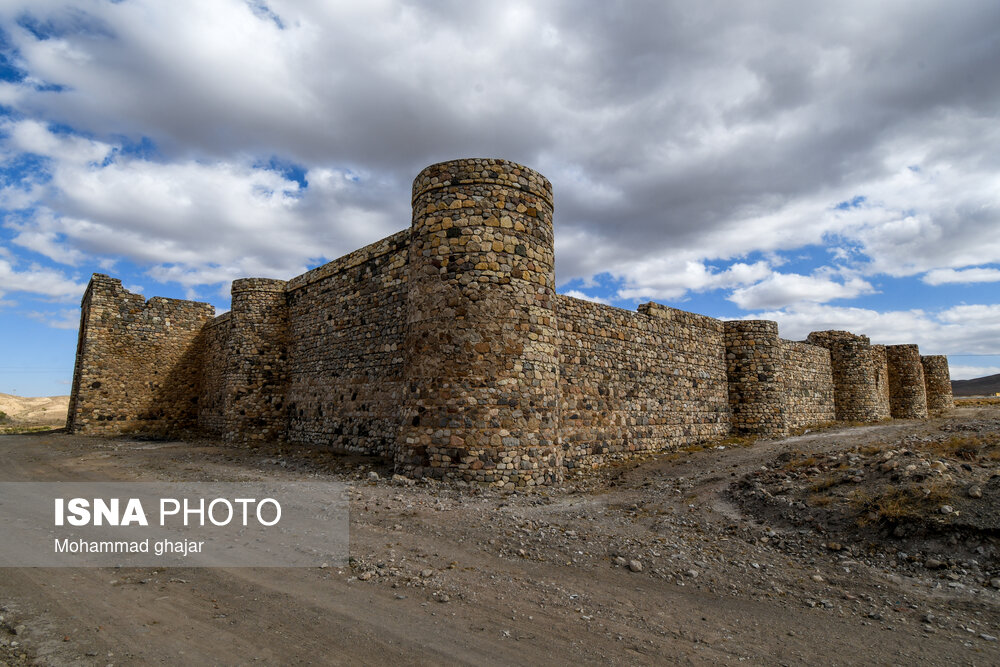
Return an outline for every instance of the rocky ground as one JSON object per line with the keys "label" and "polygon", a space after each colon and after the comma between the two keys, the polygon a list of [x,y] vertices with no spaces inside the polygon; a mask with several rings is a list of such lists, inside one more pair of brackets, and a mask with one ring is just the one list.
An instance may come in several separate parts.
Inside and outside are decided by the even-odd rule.
{"label": "rocky ground", "polygon": [[823,429],[778,441],[719,443],[573,477],[561,487],[521,494],[409,481],[373,461],[284,448],[249,452],[209,444],[89,439],[60,435],[0,436],[1,480],[108,479],[170,480],[333,479],[352,483],[351,558],[349,566],[302,569],[7,569],[0,578],[0,655],[13,664],[133,664],[189,662],[211,664],[471,663],[480,664],[568,663],[953,664],[1000,664],[1000,542],[1000,406],[959,407],[951,416],[857,427]]}

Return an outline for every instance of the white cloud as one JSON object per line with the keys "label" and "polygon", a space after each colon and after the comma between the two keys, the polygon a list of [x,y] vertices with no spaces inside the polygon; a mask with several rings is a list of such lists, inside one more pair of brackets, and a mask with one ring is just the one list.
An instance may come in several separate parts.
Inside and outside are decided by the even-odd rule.
{"label": "white cloud", "polygon": [[981,355],[1000,354],[996,334],[1000,327],[1000,305],[981,304],[960,306],[934,312],[917,309],[878,312],[874,310],[854,307],[842,307],[811,303],[800,303],[781,310],[757,312],[746,318],[777,320],[781,337],[797,340],[804,339],[811,331],[832,329],[850,331],[868,336],[875,344],[919,344],[922,354]]}
{"label": "white cloud", "polygon": [[590,295],[578,290],[570,290],[563,293],[564,295],[578,299],[597,303],[607,305],[610,303],[607,299],[600,297]]}
{"label": "white cloud", "polygon": [[56,329],[75,330],[80,326],[80,314],[79,310],[73,309],[64,309],[56,313],[33,311],[26,313],[27,317],[33,319]]}
{"label": "white cloud", "polygon": [[767,263],[762,261],[749,264],[738,262],[723,270],[718,270],[699,261],[690,260],[676,265],[667,258],[637,262],[619,277],[625,279],[625,284],[617,293],[617,299],[661,299],[666,300],[682,298],[688,291],[702,291],[712,289],[723,289],[754,282],[770,274],[771,270]]}
{"label": "white cloud", "polygon": [[[80,4],[69,0],[16,0],[0,6],[0,18],[25,81],[0,83],[0,101],[25,120],[3,124],[2,160],[30,153],[46,157],[46,176],[0,187],[0,204],[25,216],[9,224],[20,247],[72,266],[130,260],[159,280],[175,280],[191,291],[247,275],[289,277],[320,257],[333,258],[408,225],[408,184],[419,168],[437,160],[469,155],[498,155],[526,163],[548,175],[555,185],[559,283],[609,273],[622,283],[619,299],[683,299],[691,293],[725,288],[742,308],[783,308],[796,301],[823,302],[871,293],[870,276],[925,275],[925,281],[982,278],[996,269],[967,269],[999,262],[1000,123],[998,15],[980,2],[957,7],[886,1],[802,7],[663,2],[625,13],[610,3],[542,3],[268,2],[178,0]],[[826,272],[772,274],[780,252],[812,244],[834,247]],[[273,157],[302,167],[309,187],[266,165]],[[155,147],[148,156],[128,149],[146,138]],[[52,124],[70,125],[77,133],[52,131]],[[33,21],[45,39],[24,27]]]}
{"label": "white cloud", "polygon": [[1000,282],[1000,269],[986,268],[970,268],[961,270],[949,269],[937,269],[930,271],[922,277],[922,281],[930,285],[952,284],[957,283],[962,284],[986,282]]}
{"label": "white cloud", "polygon": [[74,281],[58,271],[44,268],[35,265],[25,270],[17,271],[8,260],[0,260],[0,297],[5,293],[16,292],[21,292],[38,295],[57,300],[68,300],[82,298],[86,285]]}
{"label": "white cloud", "polygon": [[107,151],[83,148],[34,124],[22,131],[23,122],[11,125],[13,135],[29,136],[34,149],[48,151],[51,178],[44,201],[60,208],[61,216],[44,206],[27,222],[7,225],[16,231],[14,243],[66,264],[78,265],[85,256],[102,255],[125,259],[150,267],[149,274],[160,281],[174,280],[188,286],[216,283],[252,275],[288,277],[304,271],[309,258],[336,257],[406,226],[404,217],[396,224],[357,193],[368,184],[346,178],[345,173],[327,169],[309,171],[310,187],[303,193],[299,183],[272,169],[255,167],[249,161],[204,163],[196,161],[161,163],[121,156],[99,165],[90,158]]}
{"label": "white cloud", "polygon": [[801,302],[823,303],[837,299],[851,298],[874,291],[870,283],[859,278],[852,278],[841,283],[824,276],[775,273],[766,279],[750,286],[737,289],[727,298],[741,307],[748,310],[763,308],[778,308]]}

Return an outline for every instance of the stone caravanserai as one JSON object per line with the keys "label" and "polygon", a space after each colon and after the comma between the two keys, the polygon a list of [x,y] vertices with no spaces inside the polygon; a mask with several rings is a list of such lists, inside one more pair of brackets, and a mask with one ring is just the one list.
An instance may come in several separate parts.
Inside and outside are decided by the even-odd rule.
{"label": "stone caravanserai", "polygon": [[842,331],[813,332],[803,343],[780,339],[776,322],[756,320],[723,321],[653,303],[640,304],[636,313],[555,293],[552,200],[550,181],[529,168],[500,159],[463,159],[431,165],[414,180],[412,227],[287,281],[257,278],[233,281],[231,311],[216,317],[210,304],[131,294],[118,279],[95,273],[84,295],[68,422],[70,432],[98,435],[137,433],[172,437],[203,436],[249,445],[278,441],[385,457],[404,475],[448,478],[511,488],[557,483],[567,470],[733,435],[783,436],[793,430],[834,421],[873,422],[891,418],[921,418],[953,404],[946,356],[921,356],[916,345],[872,345],[867,337]]}

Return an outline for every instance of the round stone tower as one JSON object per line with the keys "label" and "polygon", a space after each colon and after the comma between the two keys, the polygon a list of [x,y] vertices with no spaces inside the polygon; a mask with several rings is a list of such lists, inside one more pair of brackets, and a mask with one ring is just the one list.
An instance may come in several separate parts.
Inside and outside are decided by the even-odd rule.
{"label": "round stone tower", "polygon": [[884,391],[880,386],[884,378],[879,361],[879,352],[874,352],[868,337],[836,330],[811,332],[807,339],[808,343],[829,349],[831,353],[831,363],[834,387],[835,417],[840,421],[874,422],[890,418],[888,403],[884,400]]}
{"label": "round stone tower", "polygon": [[731,408],[733,433],[769,436],[781,436],[787,434],[783,352],[776,322],[763,320],[738,320],[724,322],[730,409]]}
{"label": "round stone tower", "polygon": [[227,394],[227,437],[235,442],[255,443],[284,438],[284,373],[287,344],[287,322],[286,281],[260,278],[234,280],[232,287],[231,326],[226,384]]}
{"label": "round stone tower", "polygon": [[889,394],[891,414],[893,418],[912,419],[922,419],[928,417],[926,394],[922,364],[918,346],[914,344],[886,346],[889,381]]}
{"label": "round stone tower", "polygon": [[409,409],[396,450],[396,465],[409,474],[454,478],[510,488],[550,483],[560,478],[562,467],[557,439],[559,366],[555,309],[552,185],[543,176],[519,164],[497,159],[463,159],[432,165],[418,174],[413,185],[413,216],[409,262],[405,371]]}
{"label": "round stone tower", "polygon": [[943,355],[929,355],[920,357],[923,367],[927,405],[928,410],[951,410],[954,406],[954,401],[950,378],[950,371],[947,356]]}

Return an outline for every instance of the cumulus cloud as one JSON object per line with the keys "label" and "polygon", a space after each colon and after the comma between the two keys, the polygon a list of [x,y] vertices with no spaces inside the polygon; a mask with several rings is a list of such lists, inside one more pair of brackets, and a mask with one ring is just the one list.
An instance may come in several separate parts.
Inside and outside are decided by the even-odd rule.
{"label": "cumulus cloud", "polygon": [[25,270],[17,270],[8,260],[0,260],[0,294],[21,292],[36,294],[55,300],[69,300],[82,298],[86,285],[67,278],[62,272],[33,265]]}
{"label": "cumulus cloud", "polygon": [[567,296],[586,301],[588,301],[606,305],[610,304],[609,300],[601,297],[590,295],[579,290],[569,290],[563,293]]}
{"label": "cumulus cloud", "polygon": [[862,294],[868,294],[874,291],[869,282],[859,278],[852,278],[841,283],[824,276],[775,273],[763,281],[733,291],[727,299],[748,310],[763,308],[777,308],[800,302],[809,302],[822,303],[837,299],[852,298]]}
{"label": "cumulus cloud", "polygon": [[[16,0],[0,5],[0,24],[15,80],[0,82],[0,101],[10,113],[0,128],[0,200],[12,248],[81,269],[130,262],[158,281],[177,282],[192,296],[207,288],[223,293],[235,276],[287,277],[408,226],[409,183],[420,168],[437,160],[476,155],[507,157],[538,169],[554,182],[558,283],[610,274],[620,286],[616,299],[682,300],[694,293],[722,290],[741,309],[773,311],[786,326],[852,328],[942,343],[947,332],[979,350],[984,325],[923,311],[878,311],[823,304],[874,293],[878,276],[920,276],[928,286],[994,281],[1000,261],[1000,152],[1000,67],[1000,5],[972,2],[916,5],[899,0],[829,4],[634,2],[628,11],[606,2],[411,3],[193,0],[84,3],[60,0]],[[808,245],[830,249],[819,266],[783,268],[781,256]]]}
{"label": "cumulus cloud", "polygon": [[961,270],[947,269],[937,269],[930,271],[923,276],[922,281],[930,285],[979,283],[984,282],[1000,282],[1000,269],[986,268],[970,268]]}
{"label": "cumulus cloud", "polygon": [[[355,192],[365,186],[355,175],[329,169],[306,172],[305,178],[313,180],[305,194],[299,183],[275,169],[256,166],[248,159],[207,164],[192,160],[164,163],[122,155],[118,146],[57,134],[33,121],[6,124],[11,145],[47,159],[49,179],[44,185],[32,184],[41,204],[29,221],[6,224],[16,232],[12,242],[62,263],[76,265],[86,256],[125,258],[148,268],[151,276],[160,281],[172,280],[189,287],[221,282],[248,275],[288,277],[305,270],[307,261],[335,257],[403,227],[372,205],[371,195]],[[339,216],[339,220],[320,225],[327,215]]]}
{"label": "cumulus cloud", "polygon": [[763,261],[752,264],[737,262],[723,270],[713,268],[700,261],[690,260],[677,264],[666,258],[656,258],[637,263],[619,276],[627,282],[617,293],[617,298],[630,300],[651,298],[667,300],[680,298],[690,291],[703,291],[711,289],[724,289],[747,284],[761,279],[771,273],[769,265]]}
{"label": "cumulus cloud", "polygon": [[918,343],[922,354],[971,355],[993,355],[997,353],[996,333],[1000,328],[1000,305],[984,304],[965,305],[934,311],[920,309],[880,311],[863,308],[812,303],[805,303],[778,310],[756,312],[745,319],[777,320],[781,337],[796,340],[804,339],[811,331],[833,329],[864,333],[876,344],[895,344]]}

